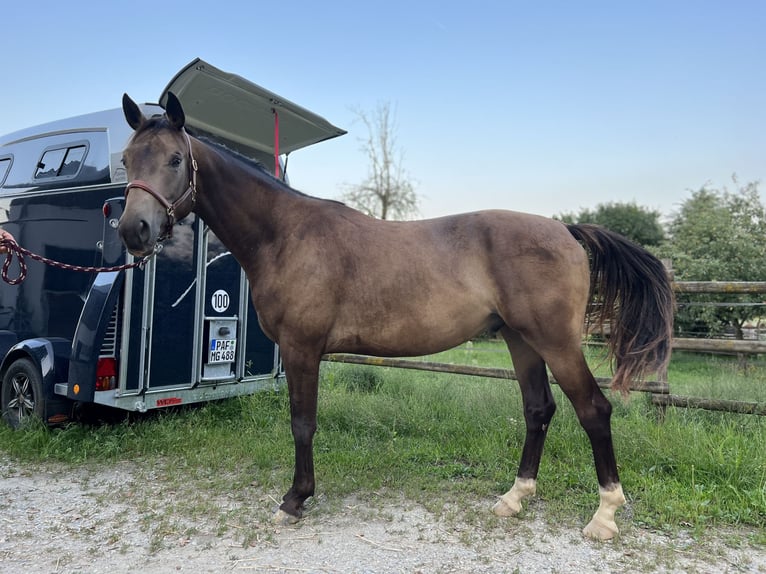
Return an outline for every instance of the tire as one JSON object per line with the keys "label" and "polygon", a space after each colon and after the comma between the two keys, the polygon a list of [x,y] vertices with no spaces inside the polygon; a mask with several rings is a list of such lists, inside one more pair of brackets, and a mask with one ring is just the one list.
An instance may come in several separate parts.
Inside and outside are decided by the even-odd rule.
{"label": "tire", "polygon": [[45,416],[45,400],[42,390],[42,375],[34,362],[27,358],[20,358],[12,363],[3,377],[0,393],[0,403],[3,418],[13,429],[18,429],[29,424],[33,424],[37,421],[43,421]]}

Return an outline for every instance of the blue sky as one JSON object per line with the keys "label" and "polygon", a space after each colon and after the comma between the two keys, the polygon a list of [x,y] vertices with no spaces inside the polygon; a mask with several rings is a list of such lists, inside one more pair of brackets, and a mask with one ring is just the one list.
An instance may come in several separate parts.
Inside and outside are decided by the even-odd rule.
{"label": "blue sky", "polygon": [[759,0],[572,1],[374,2],[147,1],[43,2],[15,3],[13,10],[2,10],[0,51],[5,55],[0,93],[0,134],[51,120],[119,106],[123,91],[138,101],[155,101],[173,75],[195,57],[245,77],[327,118],[350,134],[291,154],[288,172],[294,187],[320,197],[339,197],[344,185],[362,182],[368,169],[360,141],[367,133],[353,110],[371,111],[387,101],[396,112],[396,140],[420,198],[423,218],[487,208],[515,209],[549,216],[612,201],[634,201],[669,216],[692,191],[707,183],[730,187],[733,172],[744,182],[766,178],[766,2]]}

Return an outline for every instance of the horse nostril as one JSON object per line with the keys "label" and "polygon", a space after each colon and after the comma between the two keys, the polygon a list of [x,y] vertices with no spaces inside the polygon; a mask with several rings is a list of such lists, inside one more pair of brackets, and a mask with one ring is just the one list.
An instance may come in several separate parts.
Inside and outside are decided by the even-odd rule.
{"label": "horse nostril", "polygon": [[148,244],[151,240],[151,229],[149,224],[145,219],[141,219],[138,224],[138,235],[143,244]]}
{"label": "horse nostril", "polygon": [[152,235],[152,229],[150,223],[144,219],[123,219],[120,220],[118,228],[119,235],[129,250],[143,250],[149,245],[153,243],[155,238]]}

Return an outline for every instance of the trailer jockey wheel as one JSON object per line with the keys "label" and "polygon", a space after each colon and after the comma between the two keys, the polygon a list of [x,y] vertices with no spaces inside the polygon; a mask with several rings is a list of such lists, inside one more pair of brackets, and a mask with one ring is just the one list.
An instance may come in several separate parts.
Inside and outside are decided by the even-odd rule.
{"label": "trailer jockey wheel", "polygon": [[30,359],[20,358],[13,362],[7,370],[3,378],[0,394],[2,413],[3,419],[13,428],[17,429],[36,420],[43,420],[45,413],[45,402],[42,391],[42,376],[37,367]]}

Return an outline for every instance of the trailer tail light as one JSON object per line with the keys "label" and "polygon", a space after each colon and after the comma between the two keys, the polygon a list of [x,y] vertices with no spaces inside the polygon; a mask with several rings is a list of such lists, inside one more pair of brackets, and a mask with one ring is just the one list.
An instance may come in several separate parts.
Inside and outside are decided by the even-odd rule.
{"label": "trailer tail light", "polygon": [[115,389],[117,386],[117,360],[114,358],[106,357],[102,357],[98,359],[96,371],[96,382],[95,391],[105,391]]}
{"label": "trailer tail light", "polygon": [[107,202],[105,202],[102,207],[102,211],[105,218],[109,217],[111,213],[111,205]]}

